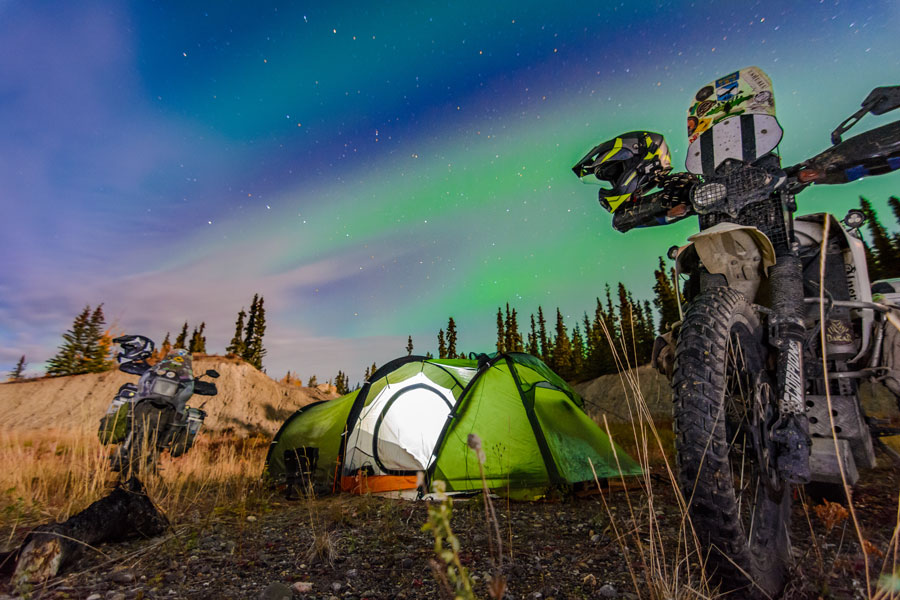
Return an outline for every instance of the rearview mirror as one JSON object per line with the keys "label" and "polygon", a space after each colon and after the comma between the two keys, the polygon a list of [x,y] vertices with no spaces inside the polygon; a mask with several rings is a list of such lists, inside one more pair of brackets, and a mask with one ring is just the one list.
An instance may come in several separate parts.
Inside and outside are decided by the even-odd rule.
{"label": "rearview mirror", "polygon": [[886,86],[874,89],[864,101],[863,106],[871,105],[869,112],[874,115],[880,115],[900,107],[900,86]]}
{"label": "rearview mirror", "polygon": [[210,369],[204,373],[208,376],[212,378],[219,378],[219,374],[216,370]]}
{"label": "rearview mirror", "polygon": [[831,136],[832,144],[837,145],[842,141],[842,135],[859,121],[867,112],[876,115],[880,115],[900,107],[900,86],[886,86],[873,89],[863,102],[860,109],[855,113],[846,119],[832,132]]}

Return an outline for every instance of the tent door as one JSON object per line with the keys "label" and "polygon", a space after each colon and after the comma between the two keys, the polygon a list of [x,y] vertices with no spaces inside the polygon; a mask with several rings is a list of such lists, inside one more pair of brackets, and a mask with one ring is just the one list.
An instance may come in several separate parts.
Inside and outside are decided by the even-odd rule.
{"label": "tent door", "polygon": [[452,406],[445,396],[437,389],[426,384],[417,384],[402,389],[390,398],[376,422],[373,439],[373,454],[378,465],[384,472],[397,474],[407,472],[426,471],[430,464],[435,445],[440,435]]}

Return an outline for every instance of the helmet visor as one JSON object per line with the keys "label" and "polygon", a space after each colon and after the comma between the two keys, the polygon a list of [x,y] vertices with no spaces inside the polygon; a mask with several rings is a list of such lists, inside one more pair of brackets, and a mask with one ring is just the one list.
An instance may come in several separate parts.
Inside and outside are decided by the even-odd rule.
{"label": "helmet visor", "polygon": [[632,150],[621,145],[621,140],[617,139],[615,145],[604,144],[595,148],[572,168],[582,182],[597,185],[609,184],[610,188],[622,177],[626,170],[626,166],[635,156]]}

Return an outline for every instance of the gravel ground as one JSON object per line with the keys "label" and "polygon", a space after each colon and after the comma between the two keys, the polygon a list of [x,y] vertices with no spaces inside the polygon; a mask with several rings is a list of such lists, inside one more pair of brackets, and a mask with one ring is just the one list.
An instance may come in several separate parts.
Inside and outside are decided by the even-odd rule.
{"label": "gravel ground", "polygon": [[[159,538],[104,546],[81,557],[65,576],[31,590],[30,598],[110,600],[180,598],[252,599],[311,598],[323,599],[440,598],[443,594],[433,569],[434,536],[421,528],[428,519],[428,503],[369,497],[344,497],[291,501],[261,493],[236,508],[200,509],[175,517],[173,531]],[[495,499],[504,556],[503,572],[508,585],[505,598],[651,598],[649,581],[660,581],[658,570],[645,577],[637,544],[648,549],[650,539],[661,539],[668,571],[663,579],[673,582],[681,518],[673,494],[663,480],[653,479],[653,512],[640,485],[632,486],[628,493],[616,486],[602,494],[556,502],[512,503]],[[798,502],[793,516],[795,566],[786,598],[858,597],[865,588],[864,562],[850,521],[838,519],[829,532],[814,507],[806,513]],[[877,551],[886,552],[897,520],[897,496],[900,480],[896,469],[886,467],[867,472],[854,493],[856,509],[867,537]],[[454,503],[451,524],[460,541],[459,559],[469,571],[478,597],[489,598],[487,585],[493,571],[483,501],[479,497]],[[869,556],[880,568],[883,559],[874,551]],[[650,514],[655,527],[661,537],[651,538]],[[0,600],[12,591],[0,583]],[[637,585],[632,580],[628,564],[635,566]],[[681,569],[678,580],[684,585],[685,572]]]}

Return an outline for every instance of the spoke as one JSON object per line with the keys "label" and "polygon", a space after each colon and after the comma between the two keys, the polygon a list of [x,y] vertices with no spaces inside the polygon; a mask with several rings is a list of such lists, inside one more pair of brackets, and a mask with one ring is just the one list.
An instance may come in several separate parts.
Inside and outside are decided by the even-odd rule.
{"label": "spoke", "polygon": [[756,478],[756,484],[754,490],[754,495],[751,513],[750,518],[750,525],[749,529],[747,533],[748,540],[752,542],[754,526],[755,525],[756,507],[758,506],[759,484],[759,478]]}

